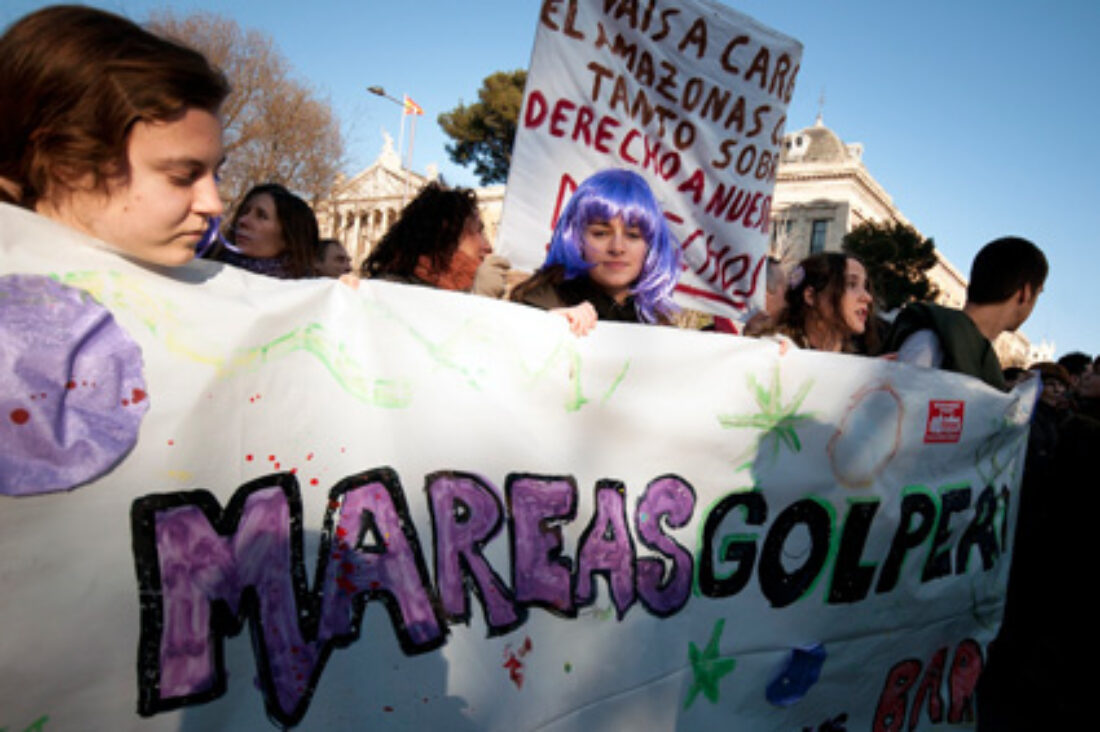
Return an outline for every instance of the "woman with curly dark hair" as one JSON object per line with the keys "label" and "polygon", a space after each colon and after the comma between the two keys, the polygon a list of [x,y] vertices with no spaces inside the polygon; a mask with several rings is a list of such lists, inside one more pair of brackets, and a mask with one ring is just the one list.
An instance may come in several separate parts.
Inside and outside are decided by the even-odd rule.
{"label": "woman with curly dark hair", "polygon": [[228,244],[220,243],[206,257],[256,273],[283,279],[300,279],[318,276],[314,262],[319,240],[319,230],[314,212],[305,201],[280,184],[268,183],[255,186],[247,192],[234,214],[226,233]]}
{"label": "woman with curly dark hair", "polygon": [[476,193],[466,188],[448,188],[436,182],[430,182],[408,205],[361,266],[361,276],[368,278],[423,285],[454,291],[472,291],[479,267],[491,252],[479,213]]}
{"label": "woman with curly dark hair", "polygon": [[787,306],[778,326],[779,333],[788,337],[800,348],[837,352],[861,352],[865,349],[873,351],[875,332],[869,325],[873,317],[873,300],[865,267],[857,258],[837,252],[823,252],[806,257],[789,275],[789,286],[786,296]]}

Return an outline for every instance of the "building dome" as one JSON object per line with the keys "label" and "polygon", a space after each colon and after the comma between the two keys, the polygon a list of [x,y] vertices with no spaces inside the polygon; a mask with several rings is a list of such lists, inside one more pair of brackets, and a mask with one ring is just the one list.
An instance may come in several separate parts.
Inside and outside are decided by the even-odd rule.
{"label": "building dome", "polygon": [[850,151],[835,133],[824,125],[822,120],[819,116],[814,125],[797,132],[785,134],[781,154],[781,162],[811,162],[828,163],[842,162],[850,158]]}

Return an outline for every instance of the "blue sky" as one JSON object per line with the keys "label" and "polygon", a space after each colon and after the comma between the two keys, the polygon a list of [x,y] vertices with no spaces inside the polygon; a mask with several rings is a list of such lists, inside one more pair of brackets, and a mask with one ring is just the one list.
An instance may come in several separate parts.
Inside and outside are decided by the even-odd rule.
{"label": "blue sky", "polygon": [[[864,162],[904,214],[965,274],[978,247],[999,235],[1016,234],[1032,239],[1046,252],[1052,268],[1044,294],[1023,331],[1034,341],[1053,341],[1057,356],[1074,349],[1100,353],[1100,307],[1089,294],[1100,282],[1100,242],[1089,213],[1100,196],[1100,147],[1088,130],[1100,117],[1100,100],[1093,75],[1100,67],[1100,2],[1068,0],[1045,3],[1010,0],[928,1],[917,6],[877,1],[739,0],[724,3],[804,43],[802,66],[788,116],[788,131],[812,125],[824,93],[824,120],[844,141],[864,143]],[[426,110],[415,131],[414,169],[436,162],[449,182],[474,185],[470,172],[449,164],[435,116],[462,101],[474,101],[482,78],[494,71],[527,67],[540,3],[536,0],[481,0],[471,3],[437,0],[315,0],[311,2],[236,0],[110,0],[90,3],[143,21],[153,9],[169,7],[180,15],[195,10],[212,10],[270,34],[298,76],[331,100],[347,136],[349,173],[368,165],[381,149],[383,127],[397,139],[401,109],[364,91],[367,85],[382,85],[394,97],[406,92]],[[0,6],[0,26],[48,3],[6,0]]]}

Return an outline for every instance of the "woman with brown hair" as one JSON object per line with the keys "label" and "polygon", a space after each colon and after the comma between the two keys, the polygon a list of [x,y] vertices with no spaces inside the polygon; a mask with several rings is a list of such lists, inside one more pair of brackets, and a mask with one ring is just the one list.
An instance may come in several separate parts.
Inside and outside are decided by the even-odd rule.
{"label": "woman with brown hair", "polygon": [[55,6],[31,13],[7,28],[0,40],[0,201],[27,208],[101,240],[130,257],[151,264],[178,266],[193,258],[195,247],[222,208],[214,175],[223,158],[222,125],[216,114],[229,89],[226,79],[197,52],[147,32],[127,19],[95,9],[75,6]]}
{"label": "woman with brown hair", "polygon": [[314,262],[319,239],[319,230],[314,212],[305,201],[279,184],[269,183],[255,186],[247,192],[234,213],[226,234],[228,242],[216,245],[206,257],[259,274],[285,279],[299,279],[317,276]]}
{"label": "woman with brown hair", "polygon": [[[837,252],[822,252],[806,258],[790,272],[786,301],[787,305],[779,323],[778,332],[790,338],[798,347],[825,351],[854,353],[862,351],[857,345],[857,338],[872,340],[875,336],[874,329],[868,327],[873,317],[873,301],[865,267],[857,258]],[[875,344],[867,343],[866,347],[873,348]]]}

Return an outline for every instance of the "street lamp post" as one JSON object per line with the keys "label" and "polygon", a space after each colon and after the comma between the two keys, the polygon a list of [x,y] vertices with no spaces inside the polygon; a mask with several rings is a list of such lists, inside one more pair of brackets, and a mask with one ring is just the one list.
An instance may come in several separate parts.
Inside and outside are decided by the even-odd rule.
{"label": "street lamp post", "polygon": [[[404,134],[405,119],[409,114],[409,106],[406,101],[398,99],[388,94],[382,86],[373,85],[366,88],[368,92],[386,99],[398,105],[402,108],[398,147],[398,153],[400,157]],[[415,137],[416,114],[413,114],[410,126],[410,138],[404,164],[406,171],[404,190],[402,201],[402,208],[404,208],[408,193],[408,176],[411,172],[413,149]]]}

